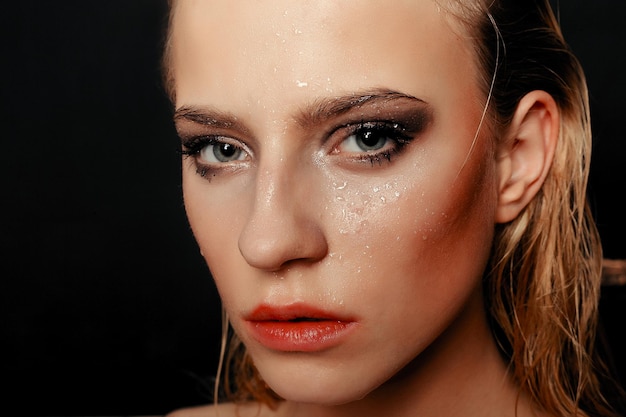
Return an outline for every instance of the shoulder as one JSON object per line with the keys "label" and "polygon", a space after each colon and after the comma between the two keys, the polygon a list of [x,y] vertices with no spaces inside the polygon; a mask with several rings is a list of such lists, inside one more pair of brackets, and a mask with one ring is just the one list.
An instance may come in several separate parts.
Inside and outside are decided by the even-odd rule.
{"label": "shoulder", "polygon": [[207,405],[191,407],[175,410],[164,417],[278,417],[281,407],[275,410],[273,410],[263,404],[252,402],[243,404],[226,403],[215,405]]}

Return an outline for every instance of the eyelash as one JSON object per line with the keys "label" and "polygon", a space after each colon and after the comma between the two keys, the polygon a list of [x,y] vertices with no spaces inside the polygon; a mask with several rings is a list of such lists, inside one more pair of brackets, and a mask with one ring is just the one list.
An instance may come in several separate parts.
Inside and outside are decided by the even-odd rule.
{"label": "eyelash", "polygon": [[[332,147],[330,155],[347,154],[352,161],[368,163],[372,166],[381,165],[385,162],[390,163],[393,156],[401,153],[405,147],[415,138],[415,133],[421,129],[407,129],[398,122],[388,121],[360,121],[362,122],[345,124],[330,133],[328,140],[332,141],[332,137],[339,135],[341,139],[337,140],[338,144]],[[246,159],[251,153],[241,142],[226,136],[216,135],[204,135],[182,140],[183,149],[179,152],[184,156],[193,158],[196,168],[196,172],[202,177],[206,177],[210,174],[214,176],[226,169],[236,169],[242,166],[238,163],[244,159],[237,159],[230,161],[217,161],[213,163],[201,162],[201,153],[209,147],[222,146],[224,150],[229,150],[243,154]],[[355,142],[372,139],[385,141],[379,148],[372,150],[362,149],[355,151],[340,150],[349,140]],[[213,148],[213,157],[218,158],[215,154],[216,148]]]}
{"label": "eyelash", "polygon": [[[220,170],[225,169],[225,166],[218,167],[213,166],[209,163],[203,163],[199,161],[201,157],[202,152],[210,146],[220,146],[228,147],[236,152],[244,153],[250,155],[249,151],[237,141],[224,136],[217,135],[213,136],[195,136],[182,141],[183,148],[180,152],[184,157],[193,157],[196,167],[196,171],[200,176],[205,177],[212,172],[214,177]],[[233,164],[229,164],[225,161],[215,163],[221,165],[230,165],[230,168],[237,168]],[[235,160],[231,162],[236,162],[239,160]]]}
{"label": "eyelash", "polygon": [[[363,121],[356,124],[348,124],[338,130],[341,131],[347,128],[348,132],[345,139],[334,148],[333,153],[346,153],[336,150],[340,147],[349,139],[356,136],[367,139],[371,137],[375,139],[382,139],[387,142],[379,149],[385,149],[380,151],[371,151],[363,149],[355,155],[354,160],[359,161],[368,162],[373,166],[376,164],[380,165],[384,162],[391,162],[392,156],[399,154],[403,151],[404,147],[413,141],[414,137],[405,127],[396,122],[382,121]],[[389,145],[389,141],[393,143]]]}

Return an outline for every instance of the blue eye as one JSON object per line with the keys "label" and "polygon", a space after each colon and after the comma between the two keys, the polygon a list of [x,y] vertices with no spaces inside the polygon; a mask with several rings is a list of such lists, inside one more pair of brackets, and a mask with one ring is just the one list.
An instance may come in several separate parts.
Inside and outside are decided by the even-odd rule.
{"label": "blue eye", "polygon": [[233,172],[241,168],[245,167],[250,157],[250,153],[246,147],[237,140],[226,136],[194,136],[182,141],[183,147],[181,154],[184,156],[193,158],[197,173],[203,177],[213,177],[221,172]]}
{"label": "blue eye", "polygon": [[384,160],[390,161],[392,155],[399,153],[405,145],[411,142],[413,137],[407,133],[405,129],[395,122],[365,122],[346,126],[348,133],[344,140],[335,149],[334,153],[344,153],[348,156],[361,161],[367,161],[372,164],[381,162]]}
{"label": "blue eye", "polygon": [[208,144],[201,149],[198,153],[199,159],[207,163],[224,163],[242,160],[246,158],[246,154],[241,148],[229,143],[221,142],[218,143]]}
{"label": "blue eye", "polygon": [[[342,144],[346,151],[351,152],[367,152],[378,151],[386,147],[386,145],[393,144],[394,136],[398,136],[397,132],[388,132],[388,128],[386,125],[382,128],[374,123],[363,123],[357,128],[355,132],[346,138]],[[397,130],[397,125],[395,127]]]}
{"label": "blue eye", "polygon": [[189,140],[183,142],[182,155],[192,156],[200,163],[211,164],[215,165],[244,160],[248,157],[248,153],[243,146],[235,143],[235,140],[226,137],[218,136],[202,136],[198,137],[194,137]]}

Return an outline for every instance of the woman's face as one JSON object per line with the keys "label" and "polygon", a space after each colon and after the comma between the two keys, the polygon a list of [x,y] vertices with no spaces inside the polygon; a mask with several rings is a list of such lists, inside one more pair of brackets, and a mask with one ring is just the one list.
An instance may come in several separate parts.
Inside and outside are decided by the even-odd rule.
{"label": "woman's face", "polygon": [[301,401],[340,403],[363,397],[389,380],[425,351],[437,347],[451,357],[461,355],[476,325],[484,326],[480,285],[493,236],[496,195],[493,148],[485,129],[476,137],[485,102],[468,38],[432,0],[392,1],[361,0],[300,2],[277,0],[254,2],[240,0],[182,1],[176,7],[172,53],[177,110],[176,123],[183,145],[183,185],[185,204],[191,227],[213,275],[233,327],[244,342],[263,378],[280,396]]}

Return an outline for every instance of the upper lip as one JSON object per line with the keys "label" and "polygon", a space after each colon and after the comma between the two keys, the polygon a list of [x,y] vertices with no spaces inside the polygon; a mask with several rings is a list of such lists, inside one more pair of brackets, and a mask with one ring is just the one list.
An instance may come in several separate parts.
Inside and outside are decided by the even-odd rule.
{"label": "upper lip", "polygon": [[323,321],[321,320],[341,321],[346,322],[353,321],[351,318],[318,308],[302,303],[296,303],[287,305],[277,306],[266,304],[261,304],[245,316],[246,320],[254,322],[271,321],[290,321],[308,319]]}

